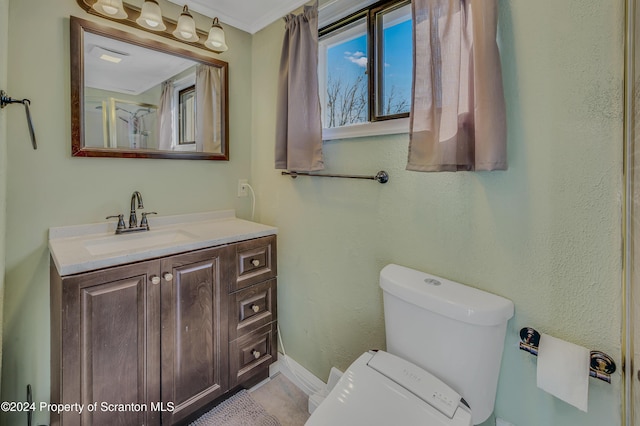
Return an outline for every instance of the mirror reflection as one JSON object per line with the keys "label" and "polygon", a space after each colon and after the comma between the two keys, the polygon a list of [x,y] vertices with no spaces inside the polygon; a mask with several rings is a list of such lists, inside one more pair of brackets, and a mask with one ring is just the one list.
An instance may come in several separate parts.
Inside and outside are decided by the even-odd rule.
{"label": "mirror reflection", "polygon": [[[131,34],[72,17],[72,126],[78,126],[74,134],[73,155],[90,156],[181,158],[228,160],[227,111],[227,63],[159,42],[145,40]],[[74,89],[77,90],[78,105],[74,101]],[[76,53],[76,68],[74,74],[74,49]]]}

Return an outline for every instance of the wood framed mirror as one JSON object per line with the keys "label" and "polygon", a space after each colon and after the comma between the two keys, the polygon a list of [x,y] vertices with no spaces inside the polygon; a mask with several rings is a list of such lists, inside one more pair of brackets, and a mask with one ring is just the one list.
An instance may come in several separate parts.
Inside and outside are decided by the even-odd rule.
{"label": "wood framed mirror", "polygon": [[228,64],[213,57],[72,16],[70,20],[70,31],[72,156],[83,157],[159,158],[216,160],[229,161],[228,102]]}

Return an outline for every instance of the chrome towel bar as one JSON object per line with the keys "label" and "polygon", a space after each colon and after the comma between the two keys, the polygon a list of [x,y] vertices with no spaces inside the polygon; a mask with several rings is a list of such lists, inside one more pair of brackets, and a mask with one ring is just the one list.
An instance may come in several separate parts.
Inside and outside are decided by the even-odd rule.
{"label": "chrome towel bar", "polygon": [[356,179],[375,180],[383,185],[389,181],[389,177],[388,173],[384,171],[380,171],[374,176],[355,175],[335,174],[319,174],[306,172],[286,171],[282,171],[282,175],[288,175],[293,178],[297,178],[299,176],[326,177]]}
{"label": "chrome towel bar", "polygon": [[[589,376],[611,383],[611,376],[616,370],[616,365],[612,358],[606,354],[600,351],[590,351],[590,367]],[[534,329],[529,327],[525,327],[520,330],[520,335],[521,341],[519,344],[519,348],[536,356],[538,355],[538,348],[540,337],[540,333]]]}

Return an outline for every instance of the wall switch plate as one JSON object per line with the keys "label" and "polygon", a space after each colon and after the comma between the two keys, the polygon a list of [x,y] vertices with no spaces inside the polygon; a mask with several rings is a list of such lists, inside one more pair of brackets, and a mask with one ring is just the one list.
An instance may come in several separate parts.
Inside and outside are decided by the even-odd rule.
{"label": "wall switch plate", "polygon": [[248,196],[248,190],[245,184],[248,184],[248,179],[239,179],[238,184],[237,196],[240,197],[244,197]]}

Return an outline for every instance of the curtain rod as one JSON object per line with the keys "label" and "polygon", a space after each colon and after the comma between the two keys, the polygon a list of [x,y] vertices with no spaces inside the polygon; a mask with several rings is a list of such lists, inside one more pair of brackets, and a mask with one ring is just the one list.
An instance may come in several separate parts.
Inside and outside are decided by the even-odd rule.
{"label": "curtain rod", "polygon": [[384,171],[380,171],[374,176],[353,175],[337,174],[318,174],[306,172],[286,171],[282,171],[282,175],[288,175],[293,178],[297,178],[299,176],[326,177],[356,179],[375,180],[383,185],[389,181],[389,177],[388,173]]}

